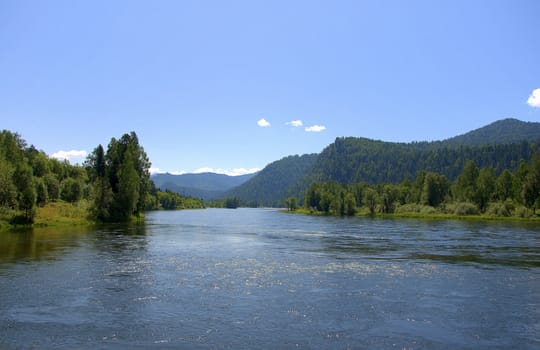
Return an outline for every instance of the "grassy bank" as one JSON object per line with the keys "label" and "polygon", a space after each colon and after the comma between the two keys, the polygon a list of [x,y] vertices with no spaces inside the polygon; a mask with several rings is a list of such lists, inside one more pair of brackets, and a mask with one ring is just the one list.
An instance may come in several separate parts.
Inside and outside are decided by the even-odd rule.
{"label": "grassy bank", "polygon": [[16,225],[10,224],[10,219],[19,213],[12,211],[4,211],[0,217],[0,230],[8,230],[14,228],[23,226],[44,227],[84,226],[87,226],[96,223],[88,218],[89,214],[88,209],[89,204],[85,201],[80,201],[74,204],[60,201],[48,203],[46,206],[36,208],[36,213],[33,225]]}
{"label": "grassy bank", "polygon": [[[498,216],[487,214],[465,215],[460,215],[448,213],[428,212],[410,212],[388,213],[378,213],[370,214],[368,210],[360,210],[353,216],[358,217],[392,218],[406,218],[429,219],[440,219],[444,220],[448,219],[459,220],[482,220],[505,221],[540,222],[540,217],[537,212],[528,217],[510,216]],[[315,211],[303,208],[299,208],[293,211],[285,210],[281,211],[285,213],[317,216],[335,216],[332,214],[319,211]]]}

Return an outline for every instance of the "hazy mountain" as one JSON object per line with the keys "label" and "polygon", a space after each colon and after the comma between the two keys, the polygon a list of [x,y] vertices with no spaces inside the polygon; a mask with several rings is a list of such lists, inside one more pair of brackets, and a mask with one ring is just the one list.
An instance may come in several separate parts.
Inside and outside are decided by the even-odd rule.
{"label": "hazy mountain", "polygon": [[151,177],[157,188],[163,190],[167,189],[184,195],[188,195],[206,200],[214,199],[221,196],[224,192],[232,188],[240,185],[247,181],[256,175],[256,173],[237,176],[230,176],[223,174],[210,173],[188,174],[176,175],[165,173],[167,174],[154,174]]}

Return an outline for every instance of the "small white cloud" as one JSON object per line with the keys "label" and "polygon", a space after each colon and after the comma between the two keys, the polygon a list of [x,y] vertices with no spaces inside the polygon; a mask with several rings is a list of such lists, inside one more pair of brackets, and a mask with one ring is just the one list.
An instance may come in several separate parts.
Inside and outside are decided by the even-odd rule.
{"label": "small white cloud", "polygon": [[303,122],[300,120],[295,120],[288,122],[285,124],[293,126],[294,127],[299,127],[303,126]]}
{"label": "small white cloud", "polygon": [[528,105],[532,107],[540,108],[540,88],[536,88],[538,89],[533,90],[527,101]]}
{"label": "small white cloud", "polygon": [[177,171],[168,172],[169,174],[174,175],[181,175],[186,174],[189,172],[181,170],[175,170]]}
{"label": "small white cloud", "polygon": [[263,118],[261,119],[256,123],[261,127],[269,127],[271,124]]}
{"label": "small white cloud", "polygon": [[235,168],[231,170],[223,169],[218,168],[216,169],[209,167],[202,167],[192,172],[195,174],[206,173],[210,173],[223,174],[231,176],[236,176],[249,174],[257,172],[261,170],[260,168],[252,168],[248,169],[244,168]]}
{"label": "small white cloud", "polygon": [[325,130],[326,128],[325,126],[319,125],[312,125],[314,126],[306,127],[305,130],[307,132],[320,132]]}
{"label": "small white cloud", "polygon": [[62,150],[52,154],[51,157],[56,159],[63,160],[70,160],[68,161],[77,160],[81,160],[87,156],[87,152],[84,150],[78,150],[62,151]]}

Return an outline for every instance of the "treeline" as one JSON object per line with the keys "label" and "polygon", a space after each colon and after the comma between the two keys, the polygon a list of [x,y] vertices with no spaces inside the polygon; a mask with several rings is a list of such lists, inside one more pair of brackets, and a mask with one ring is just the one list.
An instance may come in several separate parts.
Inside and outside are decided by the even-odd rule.
{"label": "treeline", "polygon": [[120,221],[127,221],[140,216],[147,210],[204,207],[202,201],[191,198],[185,198],[177,194],[157,190],[151,181],[149,172],[150,162],[135,133],[125,134],[119,139],[112,138],[106,150],[100,145],[90,154],[83,165],[72,165],[68,162],[50,158],[42,151],[37,150],[34,146],[30,146],[17,134],[3,129],[0,133],[0,221],[16,224],[32,224],[38,208],[53,202],[65,202],[75,204],[84,202],[89,209],[88,214],[90,219],[103,222]]}
{"label": "treeline", "polygon": [[[405,180],[398,184],[388,183],[375,185],[362,182],[350,185],[345,185],[334,182],[313,183],[305,194],[304,206],[307,210],[342,216],[353,215],[360,210],[371,214],[380,213],[423,213],[428,214],[437,213],[463,215],[485,214],[495,216],[516,216],[525,217],[534,215],[540,204],[540,152],[536,152],[530,162],[520,161],[515,171],[505,169],[498,175],[493,167],[478,167],[474,161],[468,161],[454,181],[449,180],[447,176],[440,173],[421,171],[414,182]],[[288,209],[293,210],[296,205],[295,198],[289,198],[287,202]]]}

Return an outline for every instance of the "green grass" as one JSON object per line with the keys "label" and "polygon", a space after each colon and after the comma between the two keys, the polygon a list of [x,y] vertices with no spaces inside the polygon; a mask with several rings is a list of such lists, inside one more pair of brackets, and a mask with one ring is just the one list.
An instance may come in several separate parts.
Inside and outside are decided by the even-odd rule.
{"label": "green grass", "polygon": [[[440,219],[445,220],[449,219],[458,220],[481,220],[504,221],[515,221],[540,222],[540,216],[536,213],[530,217],[508,216],[496,216],[487,214],[471,215],[460,215],[448,213],[409,212],[391,213],[387,214],[379,213],[372,215],[366,210],[361,210],[356,213],[355,217],[365,217],[388,218],[406,218],[429,219]],[[292,214],[299,214],[317,216],[332,216],[332,214],[324,213],[326,212],[313,211],[303,208],[298,208],[296,211],[290,211],[284,210],[281,212]]]}
{"label": "green grass", "polygon": [[63,202],[56,202],[50,203],[43,207],[37,208],[37,212],[34,221],[34,226],[42,227],[45,226],[67,226],[90,225],[95,223],[88,218],[88,202],[82,201],[74,204]]}

